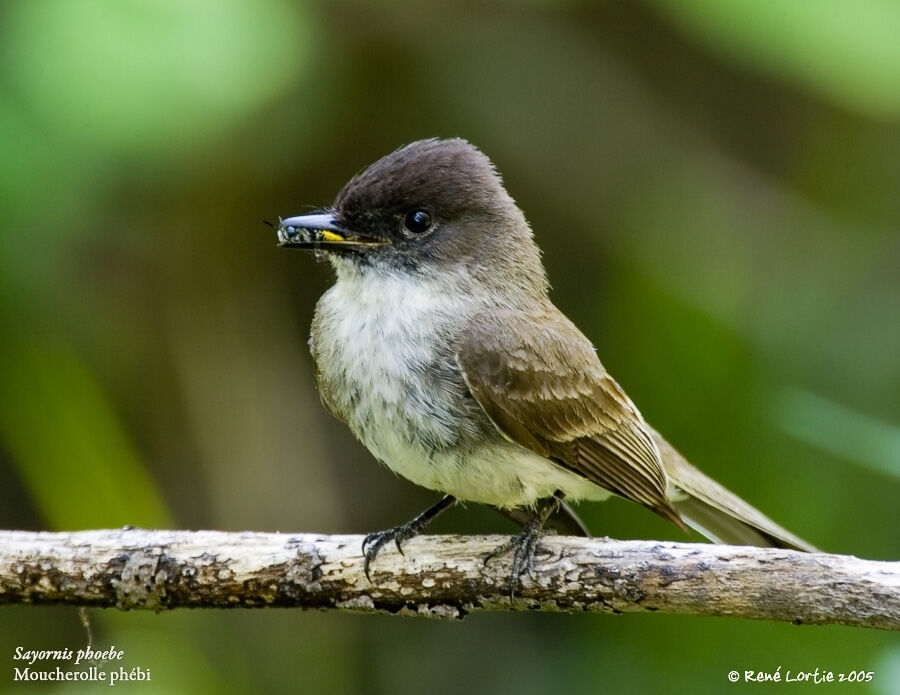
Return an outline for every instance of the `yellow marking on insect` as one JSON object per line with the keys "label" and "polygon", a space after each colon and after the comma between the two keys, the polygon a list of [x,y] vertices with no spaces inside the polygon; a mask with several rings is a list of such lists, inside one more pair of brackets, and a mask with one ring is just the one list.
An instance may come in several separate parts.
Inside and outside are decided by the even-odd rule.
{"label": "yellow marking on insect", "polygon": [[343,236],[327,230],[321,230],[321,236],[324,241],[340,242],[346,240]]}

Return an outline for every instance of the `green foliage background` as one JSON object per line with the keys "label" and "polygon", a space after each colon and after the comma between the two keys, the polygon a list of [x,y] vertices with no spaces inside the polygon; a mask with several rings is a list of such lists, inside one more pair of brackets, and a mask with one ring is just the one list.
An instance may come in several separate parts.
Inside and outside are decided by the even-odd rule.
{"label": "green foliage background", "polygon": [[[697,464],[822,549],[895,560],[900,546],[900,7],[895,1],[647,0],[643,2],[381,2],[6,0],[0,14],[0,527],[25,529],[74,529],[118,526],[364,532],[403,522],[435,498],[384,471],[318,404],[305,339],[314,302],[329,282],[329,268],[275,247],[273,233],[259,222],[324,206],[353,172],[405,142],[428,136],[466,136],[492,157],[532,222],[554,285],[553,299],[581,326],[646,416]],[[294,611],[122,614],[94,611],[98,642],[125,649],[129,665],[151,669],[153,681],[120,692],[489,693],[729,691],[728,670],[873,670],[873,683],[846,688],[856,693],[900,693],[900,641],[882,632],[668,616],[480,615],[458,624]],[[0,691],[37,693],[74,690],[12,683],[14,648],[78,647],[85,639],[74,610],[17,607],[0,612]],[[597,535],[681,539],[679,532],[637,507],[614,501],[580,508]],[[474,505],[441,518],[437,531],[509,531],[500,518]]]}

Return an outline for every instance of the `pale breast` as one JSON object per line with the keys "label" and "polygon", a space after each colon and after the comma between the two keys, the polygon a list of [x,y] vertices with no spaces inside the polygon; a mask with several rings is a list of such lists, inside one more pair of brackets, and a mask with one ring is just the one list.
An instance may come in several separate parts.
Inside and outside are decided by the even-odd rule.
{"label": "pale breast", "polygon": [[327,407],[348,426],[373,455],[392,470],[420,486],[454,495],[459,499],[508,507],[528,505],[560,488],[573,499],[603,499],[609,494],[585,479],[504,438],[470,394],[456,364],[455,353],[466,318],[478,309],[474,302],[421,281],[401,276],[354,280],[341,278],[318,302],[310,341],[320,392]]}
{"label": "pale breast", "polygon": [[401,474],[422,485],[420,468],[441,451],[458,448],[465,437],[477,435],[484,422],[475,427],[471,413],[473,402],[455,365],[453,319],[463,308],[444,293],[402,277],[382,278],[374,288],[371,283],[341,280],[323,295],[318,305],[311,340],[322,398],[378,459]]}

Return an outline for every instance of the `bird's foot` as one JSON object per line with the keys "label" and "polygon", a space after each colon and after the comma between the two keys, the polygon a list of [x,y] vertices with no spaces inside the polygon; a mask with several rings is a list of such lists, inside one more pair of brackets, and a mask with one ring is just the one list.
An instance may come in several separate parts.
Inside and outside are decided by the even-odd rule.
{"label": "bird's foot", "polygon": [[420,534],[425,524],[418,517],[411,521],[390,529],[374,532],[365,536],[362,545],[362,550],[364,557],[364,571],[367,577],[371,582],[370,573],[370,565],[380,551],[383,546],[393,541],[399,552],[403,555],[402,543]]}
{"label": "bird's foot", "polygon": [[456,502],[455,497],[446,494],[440,501],[405,524],[389,529],[372,533],[365,536],[362,545],[362,552],[364,556],[364,571],[367,578],[371,582],[370,571],[370,565],[383,546],[393,541],[401,555],[403,554],[402,543],[420,534],[426,525],[437,516]]}
{"label": "bird's foot", "polygon": [[539,545],[540,538],[547,533],[543,527],[549,517],[559,509],[563,499],[563,493],[557,491],[553,496],[542,502],[532,515],[530,519],[523,527],[522,531],[490,553],[485,559],[485,564],[510,550],[514,550],[512,569],[510,577],[510,601],[514,598],[516,590],[520,584],[523,575],[534,576],[534,558]]}
{"label": "bird's foot", "polygon": [[513,599],[524,575],[533,576],[534,570],[534,560],[539,544],[539,540],[544,534],[540,520],[534,519],[525,525],[522,531],[514,536],[508,541],[498,547],[485,558],[485,564],[513,549],[513,559],[509,582],[510,586],[509,593],[510,599]]}

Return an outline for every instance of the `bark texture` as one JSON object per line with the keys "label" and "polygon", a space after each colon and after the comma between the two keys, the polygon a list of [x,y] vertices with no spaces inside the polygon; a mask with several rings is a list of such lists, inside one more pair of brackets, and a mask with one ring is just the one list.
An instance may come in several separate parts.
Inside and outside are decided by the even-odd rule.
{"label": "bark texture", "polygon": [[385,547],[372,565],[371,582],[363,575],[362,536],[201,531],[158,531],[127,529],[64,533],[0,531],[0,604],[29,603],[165,610],[182,607],[207,608],[286,606],[456,618],[481,610],[531,610],[612,613],[651,611],[789,621],[799,624],[836,624],[900,630],[900,563],[863,560],[850,556],[748,547],[644,541],[623,541],[550,536],[540,543],[533,576],[523,578],[514,600],[508,598],[510,563],[506,555],[485,564],[483,558],[507,538],[499,536],[423,536],[406,542],[403,556],[392,546]]}

